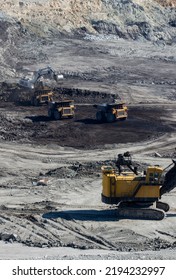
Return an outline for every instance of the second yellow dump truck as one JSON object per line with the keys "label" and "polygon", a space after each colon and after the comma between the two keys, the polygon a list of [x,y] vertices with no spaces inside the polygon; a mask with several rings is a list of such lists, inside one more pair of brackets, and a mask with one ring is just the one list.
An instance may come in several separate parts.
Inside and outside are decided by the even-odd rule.
{"label": "second yellow dump truck", "polygon": [[51,119],[59,120],[66,117],[69,118],[73,118],[75,113],[75,109],[74,102],[73,100],[63,100],[61,101],[54,101],[48,102],[48,117]]}

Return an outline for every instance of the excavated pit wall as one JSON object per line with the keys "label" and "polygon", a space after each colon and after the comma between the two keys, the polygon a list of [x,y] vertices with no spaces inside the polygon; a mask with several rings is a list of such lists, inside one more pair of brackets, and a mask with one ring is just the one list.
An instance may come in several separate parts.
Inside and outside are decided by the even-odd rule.
{"label": "excavated pit wall", "polygon": [[155,1],[125,0],[99,0],[83,1],[79,0],[59,1],[49,0],[43,1],[39,0],[33,1],[9,1],[5,2],[0,0],[1,9],[0,16],[0,39],[1,43],[0,50],[0,80],[3,81],[10,78],[18,77],[18,70],[25,65],[37,64],[37,62],[46,63],[48,57],[43,51],[43,45],[49,40],[53,41],[53,37],[58,40],[58,45],[62,36],[70,36],[70,38],[88,38],[95,35],[100,39],[109,40],[110,36],[115,36],[117,40],[119,38],[141,41],[149,40],[148,41],[171,44],[175,42],[176,34],[176,14],[175,1],[169,2],[167,7],[161,5],[163,1],[159,3]]}
{"label": "excavated pit wall", "polygon": [[[67,99],[72,99],[77,103],[89,104],[100,103],[105,102],[105,103],[109,102],[113,102],[115,97],[114,94],[107,93],[98,91],[94,91],[76,88],[69,88],[60,87],[53,89],[54,95],[56,100]],[[34,95],[34,92],[28,90],[24,88],[20,88],[17,84],[10,84],[3,82],[4,83],[0,83],[0,100],[2,101],[9,102],[13,102],[18,105],[30,105],[31,103],[31,99]],[[118,97],[118,95],[116,95],[116,100]],[[120,101],[120,96],[119,99]]]}
{"label": "excavated pit wall", "polygon": [[159,40],[157,39],[169,40],[174,37],[176,33],[173,26],[168,23],[175,21],[175,1],[159,1],[121,0],[117,1],[113,0],[92,0],[88,1],[76,0],[60,1],[53,0],[43,1],[39,0],[23,1],[25,0],[17,2],[15,1],[7,1],[9,2],[0,1],[1,9],[4,13],[20,22],[22,25],[27,26],[32,31],[40,36],[44,36],[49,33],[50,34],[57,32],[71,33],[77,30],[82,33],[87,32],[96,33],[115,34],[120,37],[126,38],[139,39],[144,37],[148,40]]}

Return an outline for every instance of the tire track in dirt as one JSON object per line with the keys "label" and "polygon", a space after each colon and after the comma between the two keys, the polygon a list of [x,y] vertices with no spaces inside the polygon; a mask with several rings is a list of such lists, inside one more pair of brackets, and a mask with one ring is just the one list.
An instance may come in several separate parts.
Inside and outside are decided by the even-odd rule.
{"label": "tire track in dirt", "polygon": [[29,246],[34,246],[41,247],[45,245],[50,247],[51,246],[60,246],[61,241],[60,243],[59,235],[55,234],[50,230],[45,228],[45,223],[39,220],[41,218],[33,215],[23,215],[25,216],[20,215],[20,218],[18,215],[7,217],[9,216],[3,215],[5,216],[0,216],[2,223],[3,221],[4,227],[4,233],[5,231],[9,234],[16,234],[17,236],[17,240],[19,243],[23,243]]}
{"label": "tire track in dirt", "polygon": [[68,220],[62,218],[58,218],[55,222],[53,219],[48,219],[38,216],[39,212],[45,212],[44,209],[14,209],[16,208],[10,209],[5,208],[2,215],[0,215],[0,220],[3,227],[3,231],[11,234],[15,234],[18,236],[17,241],[25,244],[29,246],[40,246],[38,247],[47,246],[73,246],[66,242],[65,244],[63,236],[67,235],[73,237],[78,240],[76,247],[81,247],[82,242],[87,245],[88,248],[111,249],[116,249],[116,246],[102,237],[98,236],[94,234],[88,229],[86,229],[84,225],[82,225],[74,219]]}
{"label": "tire track in dirt", "polygon": [[57,220],[57,222],[50,220],[48,222],[51,226],[57,229],[57,228],[61,228],[72,235],[74,235],[74,236],[84,240],[91,244],[92,244],[100,249],[116,249],[116,248],[113,244],[102,237],[97,236],[92,234],[89,233],[91,232],[86,231],[84,227],[79,224],[74,220],[72,220],[68,222],[66,220],[60,219],[62,220]]}
{"label": "tire track in dirt", "polygon": [[[36,239],[34,238],[39,239],[43,242],[47,242],[48,238],[49,237],[45,238],[43,234],[41,234],[41,230],[38,230],[37,226],[36,228],[36,220],[33,216],[33,221],[28,217],[19,216],[15,215],[16,216],[11,216],[1,215],[0,217],[2,221],[3,221],[5,226],[4,230],[5,230],[9,233],[14,234],[14,233],[18,235],[20,239],[20,242],[25,243],[27,239],[32,239],[30,238]],[[44,229],[42,226],[42,230]],[[13,233],[12,231],[13,228]]]}

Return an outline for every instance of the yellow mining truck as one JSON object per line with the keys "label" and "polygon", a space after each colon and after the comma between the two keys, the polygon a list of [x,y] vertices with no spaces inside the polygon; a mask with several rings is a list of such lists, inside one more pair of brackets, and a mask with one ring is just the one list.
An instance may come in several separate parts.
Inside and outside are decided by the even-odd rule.
{"label": "yellow mining truck", "polygon": [[176,161],[173,160],[173,163],[167,167],[173,166],[166,172],[167,168],[165,169],[157,165],[155,166],[149,166],[145,171],[141,173],[137,171],[137,167],[133,166],[129,152],[123,154],[119,154],[116,163],[116,168],[115,169],[110,166],[102,166],[102,192],[101,196],[104,203],[112,205],[116,205],[116,211],[117,217],[139,219],[137,218],[145,219],[160,220],[164,218],[166,213],[169,209],[169,205],[166,203],[160,201],[162,195],[170,191],[176,187]]}
{"label": "yellow mining truck", "polygon": [[94,105],[95,108],[97,108],[96,118],[98,122],[106,122],[110,123],[115,121],[119,119],[122,120],[126,120],[128,116],[128,109],[124,102],[116,102],[108,104],[106,103],[102,104]]}
{"label": "yellow mining truck", "polygon": [[48,117],[51,119],[59,120],[66,117],[69,118],[73,118],[75,113],[75,109],[74,102],[73,100],[63,100],[61,101],[56,101],[48,102]]}
{"label": "yellow mining truck", "polygon": [[51,101],[53,101],[54,93],[52,91],[48,90],[37,90],[39,91],[35,91],[34,94],[31,99],[31,105],[33,106],[37,106],[41,105],[46,104]]}

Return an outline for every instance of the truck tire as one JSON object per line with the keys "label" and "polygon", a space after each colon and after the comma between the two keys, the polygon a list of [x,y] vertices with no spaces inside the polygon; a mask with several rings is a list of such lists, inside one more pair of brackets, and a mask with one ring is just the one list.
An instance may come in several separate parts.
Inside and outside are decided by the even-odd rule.
{"label": "truck tire", "polygon": [[127,119],[127,117],[124,117],[119,120],[122,120],[123,121]]}
{"label": "truck tire", "polygon": [[31,100],[31,106],[34,106],[34,97],[32,97]]}
{"label": "truck tire", "polygon": [[39,106],[39,100],[35,98],[34,101],[34,106]]}
{"label": "truck tire", "polygon": [[61,113],[57,110],[55,110],[54,113],[54,119],[56,120],[60,120],[61,118]]}
{"label": "truck tire", "polygon": [[98,122],[102,122],[103,120],[103,115],[101,111],[98,111],[96,114],[96,119]]}
{"label": "truck tire", "polygon": [[50,109],[48,109],[48,117],[51,119],[53,119],[53,111]]}
{"label": "truck tire", "polygon": [[115,121],[115,115],[111,113],[107,113],[106,117],[106,121],[109,123],[111,123]]}

